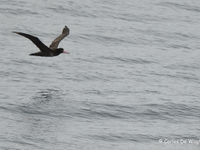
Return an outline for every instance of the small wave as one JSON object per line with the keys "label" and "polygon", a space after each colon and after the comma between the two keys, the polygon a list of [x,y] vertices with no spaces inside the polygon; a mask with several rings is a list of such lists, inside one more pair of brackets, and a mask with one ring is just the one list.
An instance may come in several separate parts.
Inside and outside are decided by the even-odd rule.
{"label": "small wave", "polygon": [[85,9],[80,9],[79,6],[70,7],[72,6],[65,7],[62,5],[54,5],[56,6],[52,7],[53,6],[45,8],[50,11],[54,11],[53,12],[61,14],[66,13],[72,15],[70,16],[79,17],[95,17],[97,16],[93,13],[90,13],[90,12],[83,10]]}
{"label": "small wave", "polygon": [[[163,104],[148,104],[143,106],[148,107],[156,110],[162,115],[170,118],[170,120],[177,120],[181,121],[181,119],[189,117],[193,117],[196,118],[200,117],[200,108],[197,106],[189,105],[178,103],[167,103]],[[183,119],[182,121],[184,121]]]}
{"label": "small wave", "polygon": [[93,74],[85,73],[80,73],[76,75],[75,74],[76,79],[78,79],[80,81],[85,81],[83,82],[88,81],[109,81],[109,79],[105,77],[103,77],[97,73]]}
{"label": "small wave", "polygon": [[167,7],[172,8],[176,8],[185,10],[190,11],[198,12],[199,14],[200,10],[200,7],[196,6],[194,6],[186,4],[180,4],[172,2],[161,2],[163,3],[159,3],[158,5]]}
{"label": "small wave", "polygon": [[140,58],[136,58],[136,59],[129,58],[115,57],[110,57],[102,56],[99,58],[106,60],[114,61],[122,63],[135,64],[149,64],[156,63],[153,61],[151,61]]}
{"label": "small wave", "polygon": [[178,79],[188,81],[199,82],[200,80],[197,76],[193,74],[179,73],[174,74],[164,73],[151,73],[151,75],[160,76],[174,79]]}
{"label": "small wave", "polygon": [[115,36],[104,35],[90,34],[83,34],[80,36],[82,39],[86,39],[92,41],[100,43],[98,42],[100,42],[105,45],[109,45],[110,47],[110,45],[123,44],[121,43],[125,44],[123,43],[130,44],[135,44],[134,41],[129,40],[131,39],[126,39],[125,37]]}
{"label": "small wave", "polygon": [[8,14],[17,15],[37,15],[40,13],[33,11],[23,9],[19,9],[18,7],[18,9],[6,8],[0,8],[0,13]]}
{"label": "small wave", "polygon": [[194,63],[192,64],[178,64],[176,65],[172,64],[174,65],[170,65],[163,67],[165,68],[173,70],[189,70],[193,71],[196,70],[200,70],[200,68],[199,64]]}
{"label": "small wave", "polygon": [[136,134],[120,133],[112,133],[108,134],[102,133],[99,135],[88,135],[88,138],[92,138],[92,139],[104,141],[117,142],[131,142],[142,143],[146,143],[154,141],[158,141],[159,138],[155,136],[147,134]]}
{"label": "small wave", "polygon": [[167,46],[170,48],[179,49],[183,50],[181,49],[185,49],[189,50],[192,49],[185,44],[182,45],[178,44],[171,44]]}
{"label": "small wave", "polygon": [[84,109],[81,111],[84,115],[82,116],[86,116],[90,118],[107,119],[105,118],[116,119],[123,119],[131,121],[131,120],[138,121],[138,120],[142,122],[144,121],[153,120],[167,120],[171,122],[182,121],[184,122],[186,118],[191,117],[196,118],[200,117],[200,110],[198,107],[194,106],[190,106],[182,104],[173,103],[157,104],[149,104],[139,105],[129,106],[125,106],[114,104],[103,104],[91,103],[93,104],[88,104],[88,109]]}

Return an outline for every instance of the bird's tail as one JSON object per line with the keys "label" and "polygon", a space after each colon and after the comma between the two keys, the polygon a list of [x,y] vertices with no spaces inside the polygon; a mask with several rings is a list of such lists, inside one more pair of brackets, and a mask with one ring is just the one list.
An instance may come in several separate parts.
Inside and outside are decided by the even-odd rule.
{"label": "bird's tail", "polygon": [[29,54],[31,56],[44,56],[44,54],[40,52],[38,52]]}

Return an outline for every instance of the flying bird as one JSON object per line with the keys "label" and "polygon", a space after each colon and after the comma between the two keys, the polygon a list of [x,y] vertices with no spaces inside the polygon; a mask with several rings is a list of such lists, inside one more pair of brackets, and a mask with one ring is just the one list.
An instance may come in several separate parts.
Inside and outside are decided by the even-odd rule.
{"label": "flying bird", "polygon": [[40,50],[41,51],[34,53],[32,53],[29,55],[36,56],[51,57],[56,56],[62,53],[70,53],[66,51],[65,52],[63,48],[58,48],[58,46],[61,40],[63,40],[65,37],[69,35],[69,29],[66,25],[63,29],[62,34],[61,34],[51,43],[49,47],[48,47],[43,43],[40,41],[40,39],[32,35],[20,32],[13,32],[15,33],[25,37],[26,38],[27,38],[33,42]]}

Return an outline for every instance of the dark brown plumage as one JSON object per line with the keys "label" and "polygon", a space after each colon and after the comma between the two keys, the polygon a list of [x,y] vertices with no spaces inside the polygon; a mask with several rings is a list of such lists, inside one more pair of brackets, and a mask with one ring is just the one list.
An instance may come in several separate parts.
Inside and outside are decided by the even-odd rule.
{"label": "dark brown plumage", "polygon": [[68,34],[69,36],[69,29],[66,25],[63,29],[62,34],[57,37],[51,44],[50,47],[48,47],[43,43],[41,42],[39,38],[36,37],[25,33],[19,32],[13,32],[15,33],[25,37],[32,41],[40,50],[40,52],[38,52],[30,54],[30,55],[35,56],[40,56],[49,57],[56,56],[62,53],[69,53],[63,50],[65,49],[61,48],[58,48],[58,46],[61,40],[63,40]]}

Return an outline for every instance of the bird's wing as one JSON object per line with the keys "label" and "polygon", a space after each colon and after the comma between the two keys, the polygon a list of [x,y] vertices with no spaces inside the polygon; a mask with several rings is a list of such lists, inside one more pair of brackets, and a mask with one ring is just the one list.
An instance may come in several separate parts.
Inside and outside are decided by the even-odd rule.
{"label": "bird's wing", "polygon": [[68,35],[69,35],[69,29],[66,25],[63,29],[62,34],[57,37],[51,44],[49,48],[53,50],[57,49],[60,42],[62,40]]}
{"label": "bird's wing", "polygon": [[32,41],[40,50],[41,52],[45,52],[49,51],[49,49],[46,45],[41,42],[39,38],[36,37],[25,33],[19,32],[13,32],[15,33],[25,37]]}

